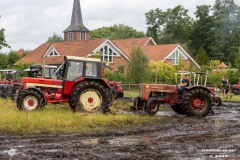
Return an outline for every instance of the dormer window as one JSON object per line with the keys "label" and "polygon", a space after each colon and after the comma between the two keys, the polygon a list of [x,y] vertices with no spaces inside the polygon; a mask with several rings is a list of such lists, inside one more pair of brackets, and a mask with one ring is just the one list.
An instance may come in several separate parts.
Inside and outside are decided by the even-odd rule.
{"label": "dormer window", "polygon": [[56,56],[60,56],[60,55],[57,51],[52,45],[47,51],[44,56],[45,57],[51,57]]}
{"label": "dormer window", "polygon": [[101,53],[101,60],[108,63],[113,63],[114,56],[115,57],[119,57],[119,55],[115,49],[108,44],[106,44],[95,53]]}
{"label": "dormer window", "polygon": [[182,60],[186,60],[187,58],[181,53],[177,50],[178,51],[176,51],[168,58],[172,60],[172,64],[175,65],[179,65],[181,59]]}

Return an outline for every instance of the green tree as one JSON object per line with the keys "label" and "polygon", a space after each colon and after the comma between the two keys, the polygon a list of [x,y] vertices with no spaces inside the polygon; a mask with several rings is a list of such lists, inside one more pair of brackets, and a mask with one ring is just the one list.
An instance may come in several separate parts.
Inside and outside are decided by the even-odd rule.
{"label": "green tree", "polygon": [[[7,47],[10,48],[10,47],[6,42],[4,32],[6,31],[2,28],[0,28],[0,51],[3,47]],[[1,19],[1,15],[0,17]]]}
{"label": "green tree", "polygon": [[173,73],[176,73],[175,67],[173,65],[167,64],[163,62],[157,62],[151,61],[149,67],[150,76],[151,80],[151,83],[156,82],[154,83],[165,84],[163,83],[168,84],[173,84],[175,80],[175,74]]}
{"label": "green tree", "polygon": [[128,65],[127,76],[132,83],[138,84],[138,83],[146,81],[146,80],[148,77],[148,70],[149,60],[147,56],[145,55],[140,47],[134,47],[131,52],[130,55],[130,60],[128,61]]}
{"label": "green tree", "polygon": [[202,48],[208,53],[211,53],[211,50],[210,45],[214,39],[214,34],[212,30],[214,24],[213,23],[213,16],[210,15],[211,6],[205,5],[201,5],[203,6],[197,6],[197,11],[195,12],[196,20],[194,21],[191,34],[190,39],[191,40],[188,45],[193,56],[196,56],[197,52]]}
{"label": "green tree", "polygon": [[239,47],[237,55],[235,59],[236,68],[239,70],[240,73],[240,47]]}
{"label": "green tree", "polygon": [[92,39],[97,38],[108,38],[112,40],[120,39],[135,38],[140,38],[145,36],[143,32],[140,32],[132,28],[132,27],[121,24],[120,25],[116,25],[108,27],[104,27],[96,29],[91,31],[91,37]]}
{"label": "green tree", "polygon": [[201,47],[198,52],[195,58],[195,60],[196,60],[198,64],[203,65],[209,65],[210,60],[206,52],[203,47]]}
{"label": "green tree", "polygon": [[191,27],[192,25],[190,16],[188,14],[188,10],[183,7],[180,5],[172,9],[168,9],[166,13],[167,14],[166,25],[165,29],[164,30],[164,34],[168,35],[172,35],[172,36],[175,41],[175,42],[182,43],[186,43],[188,40],[190,35]]}
{"label": "green tree", "polygon": [[5,54],[0,54],[0,69],[6,69],[8,64],[8,56]]}
{"label": "green tree", "polygon": [[53,36],[49,37],[47,41],[48,42],[63,42],[63,38],[55,33],[54,32]]}
{"label": "green tree", "polygon": [[145,14],[147,26],[148,26],[147,30],[147,34],[148,36],[152,36],[156,42],[178,43],[183,43],[187,42],[190,34],[191,26],[192,25],[190,16],[188,14],[188,10],[185,9],[180,5],[172,9],[168,9],[167,11],[163,11],[158,8],[154,10],[151,10]]}
{"label": "green tree", "polygon": [[214,25],[213,29],[214,33],[214,40],[211,46],[212,48],[211,57],[215,57],[215,58],[220,60],[223,61],[231,62],[233,65],[234,61],[234,58],[240,45],[240,41],[238,38],[234,38],[234,37],[238,37],[240,24],[239,25],[240,9],[239,7],[235,5],[233,0],[225,1],[220,0],[216,0],[215,4],[213,8]]}
{"label": "green tree", "polygon": [[166,18],[166,13],[161,10],[158,8],[154,10],[150,10],[149,12],[145,13],[147,28],[147,36],[149,36],[153,38],[158,44],[159,40],[159,37],[162,36],[162,31],[163,33],[162,28],[164,27],[161,27],[165,24]]}
{"label": "green tree", "polygon": [[8,54],[7,58],[8,56],[8,68],[12,67],[14,63],[18,61],[21,57],[17,52],[12,51]]}

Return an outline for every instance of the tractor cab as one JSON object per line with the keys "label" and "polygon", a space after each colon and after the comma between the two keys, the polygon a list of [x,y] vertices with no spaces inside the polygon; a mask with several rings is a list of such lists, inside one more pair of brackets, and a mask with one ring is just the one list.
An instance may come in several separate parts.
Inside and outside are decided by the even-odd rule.
{"label": "tractor cab", "polygon": [[21,84],[21,80],[19,80],[18,75],[18,71],[14,69],[6,69],[4,70],[0,70],[0,96],[3,97],[12,97],[16,95],[18,91]]}
{"label": "tractor cab", "polygon": [[55,73],[61,76],[63,80],[68,81],[74,81],[81,77],[91,78],[96,79],[100,79],[103,77],[102,74],[102,64],[100,59],[91,58],[79,57],[70,56],[66,56],[65,59],[64,63],[61,65]]}
{"label": "tractor cab", "polygon": [[24,70],[24,72],[27,72],[27,76],[29,77],[38,78],[56,79],[57,79],[57,77],[55,73],[54,73],[58,67],[55,65],[31,65],[30,67]]}

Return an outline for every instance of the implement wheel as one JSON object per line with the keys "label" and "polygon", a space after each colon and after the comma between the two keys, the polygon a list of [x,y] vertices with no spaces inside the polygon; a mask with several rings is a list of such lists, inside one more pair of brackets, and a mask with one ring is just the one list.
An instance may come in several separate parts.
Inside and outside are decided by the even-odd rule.
{"label": "implement wheel", "polygon": [[133,105],[134,106],[129,109],[131,110],[138,111],[139,110],[143,110],[143,106],[144,102],[142,101],[140,97],[136,97],[134,100]]}
{"label": "implement wheel", "polygon": [[183,110],[189,115],[204,117],[205,116],[210,112],[212,105],[211,95],[206,89],[202,88],[196,88],[189,91],[185,94],[183,98],[183,102],[182,107],[183,105]]}
{"label": "implement wheel", "polygon": [[70,106],[71,108],[74,112],[79,111],[93,113],[93,112],[97,112],[99,111],[104,113],[108,111],[109,110],[110,102],[110,94],[108,89],[104,87],[101,83],[93,81],[85,81],[83,82],[78,84],[73,91],[70,98]]}

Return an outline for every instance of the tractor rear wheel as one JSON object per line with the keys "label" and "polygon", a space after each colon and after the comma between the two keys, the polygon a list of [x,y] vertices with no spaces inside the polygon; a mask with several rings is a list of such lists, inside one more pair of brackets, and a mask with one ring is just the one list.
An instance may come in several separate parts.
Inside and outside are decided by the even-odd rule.
{"label": "tractor rear wheel", "polygon": [[153,115],[157,113],[159,109],[159,102],[157,98],[153,97],[152,97],[148,99],[146,105],[145,111],[149,112],[152,116]]}
{"label": "tractor rear wheel", "polygon": [[183,109],[189,116],[193,115],[194,116],[199,116],[203,117],[207,115],[210,111],[212,106],[211,95],[206,89],[200,88],[196,88],[189,91],[184,95],[183,100],[183,105],[182,103]]}
{"label": "tractor rear wheel", "polygon": [[186,114],[186,113],[182,107],[181,105],[177,104],[173,105],[171,105],[172,110],[179,114]]}
{"label": "tractor rear wheel", "polygon": [[70,98],[70,106],[71,108],[74,112],[78,111],[87,112],[91,113],[99,111],[104,113],[108,111],[109,111],[110,101],[110,94],[108,89],[104,87],[101,83],[93,81],[85,81],[83,82],[78,84],[73,91]]}
{"label": "tractor rear wheel", "polygon": [[34,90],[21,90],[18,95],[17,100],[17,107],[19,110],[28,111],[35,111],[42,108],[44,105],[42,96],[36,91]]}

